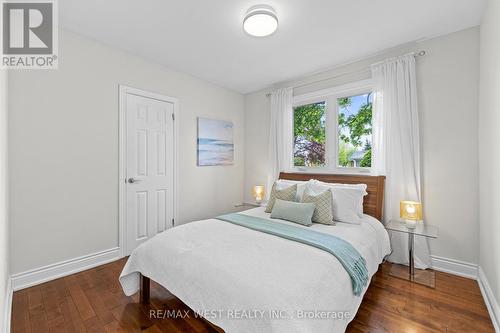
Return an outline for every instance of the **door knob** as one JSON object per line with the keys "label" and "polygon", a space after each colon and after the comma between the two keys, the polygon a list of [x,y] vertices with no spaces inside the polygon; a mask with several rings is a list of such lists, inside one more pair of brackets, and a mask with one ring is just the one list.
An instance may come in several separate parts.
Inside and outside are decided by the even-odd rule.
{"label": "door knob", "polygon": [[140,179],[136,179],[132,177],[128,179],[128,183],[132,184],[138,182],[143,181]]}

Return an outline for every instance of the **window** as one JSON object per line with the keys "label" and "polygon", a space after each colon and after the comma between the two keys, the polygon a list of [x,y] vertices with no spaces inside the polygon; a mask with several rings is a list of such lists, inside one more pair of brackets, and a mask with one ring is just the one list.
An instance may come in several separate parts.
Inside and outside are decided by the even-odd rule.
{"label": "window", "polygon": [[[372,142],[372,113],[373,95],[371,91],[371,84],[368,80],[351,85],[295,97],[293,111],[293,160],[290,167],[295,171],[342,172],[361,172],[368,171],[371,166]],[[290,134],[287,134],[287,142],[290,142]]]}
{"label": "window", "polygon": [[338,167],[371,167],[372,128],[372,92],[364,94],[346,97],[337,98],[338,110]]}
{"label": "window", "polygon": [[295,167],[323,167],[327,164],[325,163],[326,151],[326,112],[325,114],[326,101],[298,106],[293,109],[294,114],[293,118],[294,126],[294,139],[293,162]]}

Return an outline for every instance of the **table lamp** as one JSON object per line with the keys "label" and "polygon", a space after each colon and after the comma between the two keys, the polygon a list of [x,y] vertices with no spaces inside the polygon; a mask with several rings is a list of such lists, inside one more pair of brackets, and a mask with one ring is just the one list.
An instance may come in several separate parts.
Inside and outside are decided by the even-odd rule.
{"label": "table lamp", "polygon": [[417,221],[422,221],[422,205],[420,202],[410,201],[400,201],[400,216],[405,222],[407,227],[412,229],[416,227]]}
{"label": "table lamp", "polygon": [[265,192],[264,188],[265,187],[261,185],[257,185],[253,187],[253,195],[257,204],[261,204],[261,203],[263,200]]}

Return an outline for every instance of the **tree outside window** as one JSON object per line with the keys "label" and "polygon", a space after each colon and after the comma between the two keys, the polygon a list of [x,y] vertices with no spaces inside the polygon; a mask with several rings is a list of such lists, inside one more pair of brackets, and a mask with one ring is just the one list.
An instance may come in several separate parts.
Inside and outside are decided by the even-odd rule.
{"label": "tree outside window", "polygon": [[326,113],[325,115],[326,102],[322,102],[314,103],[296,107],[294,109],[294,166],[305,167],[323,167],[327,164],[325,163],[326,123]]}
{"label": "tree outside window", "polygon": [[293,154],[293,162],[295,167],[302,167],[315,168],[326,167],[327,154],[326,145],[328,135],[333,134],[338,136],[337,156],[330,160],[335,161],[337,167],[346,168],[353,167],[364,168],[371,167],[372,139],[372,92],[345,97],[337,98],[338,116],[338,125],[336,129],[327,128],[326,119],[327,112],[335,112],[331,105],[327,105],[327,100],[294,107],[293,112],[293,143],[294,147]]}
{"label": "tree outside window", "polygon": [[340,98],[337,99],[339,109],[338,116],[338,133],[339,137],[338,164],[339,167],[371,167],[372,129],[372,106],[373,102],[372,93]]}

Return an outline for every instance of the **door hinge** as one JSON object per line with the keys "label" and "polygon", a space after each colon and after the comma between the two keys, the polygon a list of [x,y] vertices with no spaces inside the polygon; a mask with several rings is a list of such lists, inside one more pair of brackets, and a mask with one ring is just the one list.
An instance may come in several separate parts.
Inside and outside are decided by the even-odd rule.
{"label": "door hinge", "polygon": [[175,226],[174,219],[173,217],[172,220],[172,226]]}
{"label": "door hinge", "polygon": [[175,121],[175,115],[176,114],[172,113],[172,120]]}

